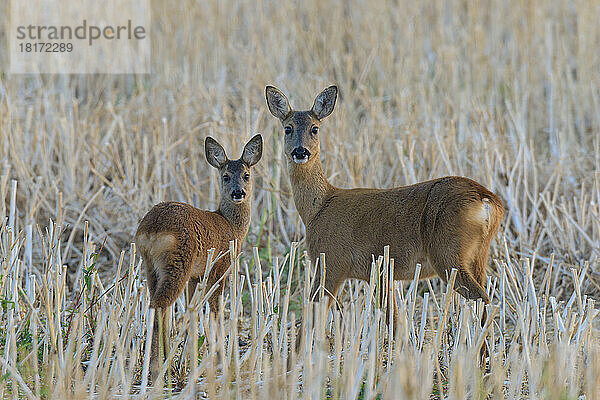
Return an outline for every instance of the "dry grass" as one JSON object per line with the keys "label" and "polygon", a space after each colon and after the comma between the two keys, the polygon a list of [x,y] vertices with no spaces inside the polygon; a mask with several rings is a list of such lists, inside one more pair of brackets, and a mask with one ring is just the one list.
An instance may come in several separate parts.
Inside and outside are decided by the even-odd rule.
{"label": "dry grass", "polygon": [[[0,397],[133,397],[159,393],[146,387],[142,375],[149,304],[139,261],[130,245],[138,220],[153,204],[165,199],[182,200],[206,209],[216,206],[216,176],[204,159],[202,142],[207,134],[215,137],[237,156],[245,140],[260,131],[265,137],[265,155],[258,167],[251,229],[240,260],[235,260],[223,323],[211,324],[198,295],[193,312],[176,306],[172,392],[209,397],[297,397],[299,392],[309,398],[426,398],[443,394],[453,398],[578,398],[600,398],[600,332],[594,300],[600,297],[600,24],[600,1],[560,0],[516,2],[505,0],[473,1],[305,1],[299,6],[281,1],[224,1],[153,3],[153,74],[148,76],[0,76],[0,214],[6,217],[1,229],[0,306]],[[491,319],[483,330],[478,323],[482,308],[450,294],[438,281],[398,284],[395,293],[401,305],[398,329],[392,333],[382,321],[372,286],[350,281],[341,293],[342,314],[313,311],[303,295],[309,275],[303,242],[303,227],[294,206],[281,151],[280,124],[267,114],[263,86],[273,83],[289,94],[293,108],[308,108],[317,92],[334,81],[341,89],[340,102],[321,130],[326,175],[338,186],[392,187],[450,174],[470,176],[499,194],[507,206],[506,219],[492,248]],[[485,341],[492,351],[489,369],[479,369],[477,351]],[[300,351],[288,353],[290,334],[304,338]],[[310,320],[298,331],[287,329],[294,319]],[[6,26],[6,3],[0,4],[0,26]],[[388,260],[375,254],[376,264],[385,270]],[[6,51],[0,51],[0,64],[6,65]],[[238,335],[250,343],[239,348]]]}

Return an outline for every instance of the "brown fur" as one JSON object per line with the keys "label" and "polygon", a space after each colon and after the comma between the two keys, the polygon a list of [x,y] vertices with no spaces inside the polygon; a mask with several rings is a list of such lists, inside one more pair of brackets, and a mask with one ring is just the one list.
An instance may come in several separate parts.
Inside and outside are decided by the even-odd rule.
{"label": "brown fur", "polygon": [[[212,165],[218,168],[221,174],[221,198],[218,211],[203,211],[188,204],[177,202],[165,202],[155,205],[142,219],[136,232],[135,239],[144,262],[151,302],[150,307],[157,309],[152,344],[152,375],[155,380],[163,361],[159,357],[159,344],[158,321],[163,319],[163,344],[165,351],[169,348],[168,321],[168,309],[182,293],[187,283],[189,295],[193,295],[197,284],[203,280],[207,261],[208,249],[215,248],[215,256],[229,250],[229,242],[236,239],[240,246],[247,233],[250,224],[251,210],[249,201],[252,193],[252,185],[249,177],[251,166],[258,162],[262,153],[262,138],[258,134],[247,144],[241,159],[233,161],[228,160],[222,148],[213,139],[207,138],[207,158]],[[230,257],[224,256],[214,263],[207,280],[207,289],[211,288],[226,272],[230,263]],[[208,301],[213,312],[218,310],[219,298],[223,290],[223,281]],[[242,190],[247,194],[241,202],[232,201],[234,191]],[[209,148],[213,149],[215,153],[210,153]]]}
{"label": "brown fur", "polygon": [[[319,95],[310,111],[292,111],[284,94],[269,85],[266,90],[267,103],[272,113],[279,118],[286,129],[284,149],[296,207],[306,227],[306,241],[310,258],[317,261],[320,253],[326,253],[325,289],[334,295],[345,280],[351,277],[369,281],[372,255],[382,254],[384,246],[390,245],[390,257],[394,258],[394,280],[413,279],[416,263],[422,263],[421,279],[437,275],[446,281],[452,268],[458,269],[455,287],[465,298],[489,300],[485,290],[487,258],[491,242],[498,229],[504,213],[503,206],[499,197],[476,182],[468,178],[451,176],[391,189],[343,189],[332,186],[326,179],[320,159],[319,133],[313,133],[320,126],[321,120],[332,112],[337,95],[337,87],[331,86]],[[310,151],[310,158],[304,163],[298,163],[292,154],[298,147]],[[318,280],[313,290],[313,297],[318,287]]]}
{"label": "brown fur", "polygon": [[[229,241],[237,239],[240,243],[245,237],[250,221],[250,206],[246,203],[239,211],[239,220],[230,221],[219,211],[204,211],[185,203],[173,202],[163,202],[153,207],[141,221],[135,237],[145,263],[148,282],[151,293],[151,306],[155,308],[165,308],[171,305],[182,292],[189,280],[200,281],[204,276],[208,249],[215,248],[216,254],[229,250]],[[208,279],[209,289],[229,267],[230,257],[223,257],[214,264]],[[222,286],[210,299],[211,309],[215,311]],[[190,289],[192,294],[195,287]]]}

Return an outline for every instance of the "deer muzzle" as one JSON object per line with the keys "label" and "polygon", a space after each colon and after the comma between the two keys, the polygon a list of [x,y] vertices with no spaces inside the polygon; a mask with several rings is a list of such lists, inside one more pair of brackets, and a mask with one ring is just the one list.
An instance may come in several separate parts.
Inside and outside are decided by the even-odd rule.
{"label": "deer muzzle", "polygon": [[234,203],[238,203],[242,201],[245,198],[246,194],[244,190],[238,190],[240,189],[236,190],[233,190],[231,193],[231,198]]}
{"label": "deer muzzle", "polygon": [[309,150],[303,147],[297,147],[291,152],[291,156],[292,156],[294,162],[298,164],[302,164],[307,163],[309,159],[311,154]]}

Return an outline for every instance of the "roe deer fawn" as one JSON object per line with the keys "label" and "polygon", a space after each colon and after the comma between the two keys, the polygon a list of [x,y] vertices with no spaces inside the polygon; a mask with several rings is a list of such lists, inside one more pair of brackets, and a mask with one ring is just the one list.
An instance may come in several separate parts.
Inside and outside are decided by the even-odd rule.
{"label": "roe deer fawn", "polygon": [[[446,281],[453,267],[458,270],[454,287],[464,298],[489,300],[485,288],[487,259],[491,241],[498,229],[504,213],[503,206],[499,197],[475,181],[462,177],[451,176],[391,189],[341,189],[330,184],[324,174],[320,156],[319,128],[322,120],[333,112],[338,90],[336,86],[329,86],[317,96],[311,109],[307,111],[293,111],[285,95],[274,86],[266,86],[266,100],[270,112],[281,121],[284,131],[284,147],[295,205],[306,228],[306,241],[309,257],[315,262],[323,252],[327,257],[324,286],[330,296],[335,296],[342,283],[350,277],[369,281],[372,255],[381,254],[385,245],[390,245],[390,257],[395,259],[393,275],[395,280],[412,280],[417,262],[422,264],[421,279],[437,275]],[[318,277],[310,295],[313,299],[320,284]]]}
{"label": "roe deer fawn", "polygon": [[[251,168],[261,159],[263,145],[262,138],[259,133],[247,143],[239,160],[229,160],[222,146],[209,136],[205,141],[205,152],[208,163],[220,171],[220,203],[217,211],[203,211],[188,204],[177,202],[164,202],[156,205],[142,218],[136,233],[135,240],[144,261],[151,301],[150,306],[156,309],[156,313],[151,347],[152,361],[152,380],[156,378],[163,361],[159,356],[160,339],[164,350],[168,349],[168,331],[166,323],[167,309],[175,302],[187,283],[189,292],[193,294],[197,284],[201,282],[204,276],[208,249],[215,248],[215,254],[229,250],[229,241],[237,239],[241,243],[248,231],[251,215],[250,199],[252,194]],[[213,265],[207,280],[207,288],[211,288],[223,275],[229,267],[229,257],[222,257]],[[216,312],[223,287],[223,281],[209,300],[211,311]],[[159,338],[159,318],[162,325],[163,336]]]}

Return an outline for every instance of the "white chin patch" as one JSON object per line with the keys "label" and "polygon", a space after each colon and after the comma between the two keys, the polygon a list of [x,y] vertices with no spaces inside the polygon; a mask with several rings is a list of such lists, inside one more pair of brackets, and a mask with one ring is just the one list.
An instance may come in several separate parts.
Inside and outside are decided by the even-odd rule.
{"label": "white chin patch", "polygon": [[241,199],[232,199],[232,202],[238,204],[236,203],[241,203],[243,200],[243,198],[239,198]]}
{"label": "white chin patch", "polygon": [[299,159],[295,157],[293,157],[293,161],[297,164],[304,164],[308,162],[308,158]]}

